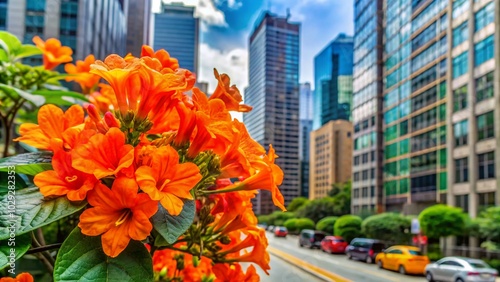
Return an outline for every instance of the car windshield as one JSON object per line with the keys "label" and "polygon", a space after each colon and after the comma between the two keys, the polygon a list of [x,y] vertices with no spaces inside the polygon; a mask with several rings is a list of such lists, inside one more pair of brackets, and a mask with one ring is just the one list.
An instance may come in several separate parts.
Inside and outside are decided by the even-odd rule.
{"label": "car windshield", "polygon": [[325,235],[320,233],[315,233],[314,236],[314,240],[316,241],[320,241],[324,239],[325,237]]}
{"label": "car windshield", "polygon": [[422,255],[421,251],[413,250],[408,250],[411,255],[418,256],[422,256]]}
{"label": "car windshield", "polygon": [[337,243],[342,243],[346,241],[342,239],[341,239],[333,239],[333,241]]}
{"label": "car windshield", "polygon": [[284,227],[278,227],[278,230],[281,231],[286,231],[288,230]]}
{"label": "car windshield", "polygon": [[485,268],[489,268],[488,265],[487,266],[484,262],[476,261],[469,261],[469,264],[474,268],[478,269]]}

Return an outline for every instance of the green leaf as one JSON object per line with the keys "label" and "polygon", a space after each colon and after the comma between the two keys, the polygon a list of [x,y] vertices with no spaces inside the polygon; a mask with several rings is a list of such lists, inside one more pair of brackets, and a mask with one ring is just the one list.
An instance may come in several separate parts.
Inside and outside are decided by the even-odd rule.
{"label": "green leaf", "polygon": [[52,169],[51,160],[52,162],[52,152],[37,152],[35,153],[30,153],[20,154],[12,157],[4,158],[0,159],[0,171],[13,171],[17,174],[18,173],[29,175],[35,175],[41,172]]}
{"label": "green leaf", "polygon": [[13,91],[20,96],[25,99],[32,103],[36,106],[39,107],[45,104],[45,99],[43,96],[35,95],[32,94],[23,90],[19,89],[15,87],[0,83],[0,90],[7,91],[5,92],[12,91]]}
{"label": "green leaf", "polygon": [[0,195],[0,240],[8,239],[9,235],[8,227],[13,220],[16,224],[15,231],[16,235],[20,235],[36,229],[43,226],[70,215],[80,210],[86,206],[86,202],[72,203],[65,197],[60,197],[53,199],[45,199],[37,187],[30,187],[15,191],[15,205],[9,200],[10,192],[6,195]]}
{"label": "green leaf", "polygon": [[17,38],[17,37],[12,34],[8,32],[2,31],[0,31],[0,47],[1,47],[9,54],[13,53],[13,52],[18,49],[22,47],[21,43]]}
{"label": "green leaf", "polygon": [[124,282],[131,281],[129,282],[141,281],[148,282],[154,279],[153,275],[152,260],[151,256],[143,244],[138,241],[131,240],[126,249],[115,258],[108,257],[103,251],[101,243],[100,236],[87,236],[83,235],[78,227],[72,231],[59,250],[54,269],[54,281],[58,282],[71,281],[82,281],[105,282],[109,281]]}
{"label": "green leaf", "polygon": [[3,49],[0,49],[0,61],[7,61],[9,60],[7,52]]}
{"label": "green leaf", "polygon": [[31,245],[31,234],[27,233],[20,236],[16,236],[9,240],[0,241],[0,270],[4,269],[5,267],[9,266],[12,256],[14,256],[14,259],[17,260],[28,251]]}
{"label": "green leaf", "polygon": [[57,90],[38,90],[33,92],[34,95],[38,95],[44,97],[46,104],[53,104],[63,106],[70,106],[77,103],[84,102],[88,102],[88,99],[83,94],[71,91]]}
{"label": "green leaf", "polygon": [[[10,187],[14,187],[14,190],[19,190],[28,187],[28,183],[29,183],[28,179],[23,178],[23,176],[26,177],[26,176],[17,173],[9,175],[10,174],[6,171],[0,171],[0,179],[2,179],[5,181],[0,182],[0,195],[3,195],[9,193],[6,191],[13,190],[8,188]],[[14,177],[13,179],[11,178]]]}
{"label": "green leaf", "polygon": [[27,57],[29,57],[42,54],[42,51],[37,47],[33,45],[29,44],[24,44],[26,45],[22,45],[19,49],[15,50],[14,54],[16,59],[21,59]]}
{"label": "green leaf", "polygon": [[159,204],[157,213],[151,218],[152,223],[155,230],[170,244],[175,243],[178,238],[186,231],[193,222],[195,214],[195,202],[192,200],[183,200],[184,204],[183,208],[181,212],[178,216],[174,216],[170,215],[166,209],[160,204]]}

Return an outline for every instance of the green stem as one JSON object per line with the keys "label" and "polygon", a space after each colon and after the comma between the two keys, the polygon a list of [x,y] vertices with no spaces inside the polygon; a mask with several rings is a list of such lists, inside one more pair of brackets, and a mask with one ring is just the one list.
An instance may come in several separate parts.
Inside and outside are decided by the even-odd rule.
{"label": "green stem", "polygon": [[57,244],[53,244],[39,247],[33,248],[29,250],[26,253],[28,254],[32,254],[47,251],[52,249],[56,249],[61,247],[62,243],[55,243]]}
{"label": "green stem", "polygon": [[234,192],[238,191],[243,190],[244,186],[245,185],[241,184],[234,187],[227,189],[209,190],[201,192],[206,195],[215,194],[226,193],[230,192]]}

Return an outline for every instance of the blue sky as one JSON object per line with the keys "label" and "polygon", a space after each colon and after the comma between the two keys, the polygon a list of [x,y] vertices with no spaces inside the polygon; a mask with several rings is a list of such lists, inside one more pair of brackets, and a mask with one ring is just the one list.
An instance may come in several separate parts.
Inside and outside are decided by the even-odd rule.
{"label": "blue sky", "polygon": [[[287,8],[290,9],[291,21],[301,22],[301,45],[300,82],[313,82],[313,60],[315,55],[340,33],[353,34],[353,0],[348,0],[164,0],[164,2],[182,2],[187,5],[196,7],[196,14],[201,20],[200,72],[198,76],[200,81],[208,81],[210,92],[216,87],[211,70],[215,67],[220,71],[228,73],[234,83],[242,90],[247,86],[248,76],[248,39],[260,15],[267,10],[282,16],[286,15]],[[159,11],[160,0],[153,0],[153,11]]]}

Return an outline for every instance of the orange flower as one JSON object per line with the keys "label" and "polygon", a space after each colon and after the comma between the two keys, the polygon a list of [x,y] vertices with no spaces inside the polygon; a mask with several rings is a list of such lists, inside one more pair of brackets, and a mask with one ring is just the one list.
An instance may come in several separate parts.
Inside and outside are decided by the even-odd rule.
{"label": "orange flower", "polygon": [[143,45],[142,48],[141,53],[141,57],[149,57],[158,59],[161,63],[162,67],[163,68],[162,73],[170,72],[174,72],[179,68],[179,64],[177,59],[170,57],[170,55],[166,50],[162,49],[155,52],[154,51],[151,47],[147,45]]}
{"label": "orange flower", "polygon": [[54,170],[45,171],[38,174],[34,177],[34,182],[40,189],[40,191],[44,197],[67,195],[67,198],[71,201],[81,201],[85,199],[88,191],[92,190],[97,182],[97,179],[91,174],[87,174],[77,170],[71,166],[71,154],[62,150],[57,150],[52,159],[52,165]]}
{"label": "orange flower", "polygon": [[27,273],[20,273],[16,278],[6,277],[0,278],[0,282],[34,282],[34,280],[31,274]]}
{"label": "orange flower", "polygon": [[251,265],[248,267],[246,273],[243,270],[240,264],[224,264],[218,263],[213,266],[212,270],[216,277],[215,282],[256,282],[260,281],[260,277],[256,272],[255,266]]}
{"label": "orange flower", "polygon": [[247,112],[251,111],[253,107],[246,105],[239,103],[243,100],[238,88],[234,85],[230,86],[230,77],[226,74],[219,75],[218,71],[214,68],[214,74],[218,82],[217,88],[214,92],[210,97],[210,99],[221,99],[226,104],[226,108],[230,111]]}
{"label": "orange flower", "polygon": [[255,190],[259,189],[271,191],[273,203],[284,211],[287,209],[284,206],[284,198],[277,186],[282,184],[284,175],[280,167],[274,163],[275,158],[279,157],[275,153],[274,149],[271,144],[268,155],[261,160],[252,161],[251,165],[255,168],[257,172],[244,180],[219,190],[221,193],[224,192],[244,190]]}
{"label": "orange flower", "polygon": [[[227,246],[230,249],[223,249],[222,252],[227,255],[226,258],[234,262],[247,262],[254,263],[260,266],[265,273],[269,275],[268,271],[270,268],[269,264],[270,260],[270,257],[266,250],[268,243],[264,229],[260,228],[245,231],[247,235],[243,240],[239,241],[237,240],[241,238],[242,232],[238,231],[233,232],[231,239],[236,239],[237,243],[235,245],[231,244]],[[252,247],[252,250],[249,252],[245,249]]]}
{"label": "orange flower", "polygon": [[101,83],[99,84],[100,90],[92,92],[89,96],[89,101],[98,108],[101,113],[104,113],[113,109],[117,109],[118,106],[115,94],[112,87],[110,85]]}
{"label": "orange flower", "polygon": [[164,146],[156,149],[152,146],[145,146],[142,150],[149,150],[153,149],[152,154],[149,158],[142,157],[143,161],[142,165],[136,170],[135,175],[138,183],[142,190],[150,196],[154,200],[159,200],[163,207],[172,215],[178,215],[182,211],[183,205],[182,198],[187,199],[193,199],[190,191],[202,178],[198,167],[192,163],[187,163],[179,164],[179,157],[177,151],[170,146]]}
{"label": "orange flower", "polygon": [[125,143],[125,135],[117,128],[113,127],[105,134],[98,133],[90,138],[88,143],[77,147],[73,152],[72,158],[73,160],[73,167],[83,172],[94,174],[96,178],[100,179],[107,176],[116,175],[123,169],[125,169],[131,166],[134,160],[134,147]]}
{"label": "orange flower", "polygon": [[125,116],[129,108],[128,106],[129,86],[129,78],[136,73],[140,67],[140,61],[136,58],[127,61],[118,55],[112,54],[105,58],[104,62],[97,59],[94,64],[91,65],[90,73],[98,75],[108,82],[114,90],[116,96],[117,106],[115,109]]}
{"label": "orange flower", "polygon": [[86,57],[84,61],[79,60],[74,64],[69,63],[64,66],[65,70],[68,74],[73,74],[70,76],[66,77],[66,81],[75,81],[80,84],[83,92],[87,94],[91,92],[91,90],[95,88],[101,78],[97,75],[90,73],[90,65],[95,62],[95,57],[91,54]]}
{"label": "orange flower", "polygon": [[71,106],[65,113],[59,108],[53,105],[43,105],[38,112],[38,121],[39,125],[27,123],[21,125],[20,132],[21,137],[14,139],[14,141],[19,141],[39,149],[46,150],[55,150],[51,146],[51,140],[56,139],[59,143],[63,143],[72,148],[74,144],[65,138],[65,133],[69,128],[80,126],[79,130],[83,129],[84,117],[84,113],[82,107],[78,105]]}
{"label": "orange flower", "polygon": [[214,223],[215,231],[221,231],[224,233],[228,233],[238,229],[255,226],[257,223],[257,219],[253,213],[251,199],[255,197],[255,191],[239,191],[237,192],[223,193],[214,195],[216,202],[211,212],[212,215],[216,215],[216,219]]}
{"label": "orange flower", "polygon": [[43,52],[43,56],[44,68],[48,70],[52,70],[60,64],[63,63],[67,63],[73,61],[71,56],[73,52],[71,48],[66,46],[62,46],[60,41],[54,38],[50,38],[44,42],[40,37],[36,36],[33,39],[33,41],[39,49]]}
{"label": "orange flower", "polygon": [[136,240],[144,240],[150,233],[152,229],[152,225],[148,218],[154,215],[157,211],[158,206],[156,202],[152,201],[149,196],[143,193],[138,194],[138,186],[134,179],[121,176],[115,179],[111,189],[102,184],[98,184],[88,195],[88,202],[93,207],[84,211],[80,217],[79,226],[83,234],[90,236],[97,236],[102,234],[101,240],[104,252],[111,257],[116,257],[126,248],[131,239]]}

